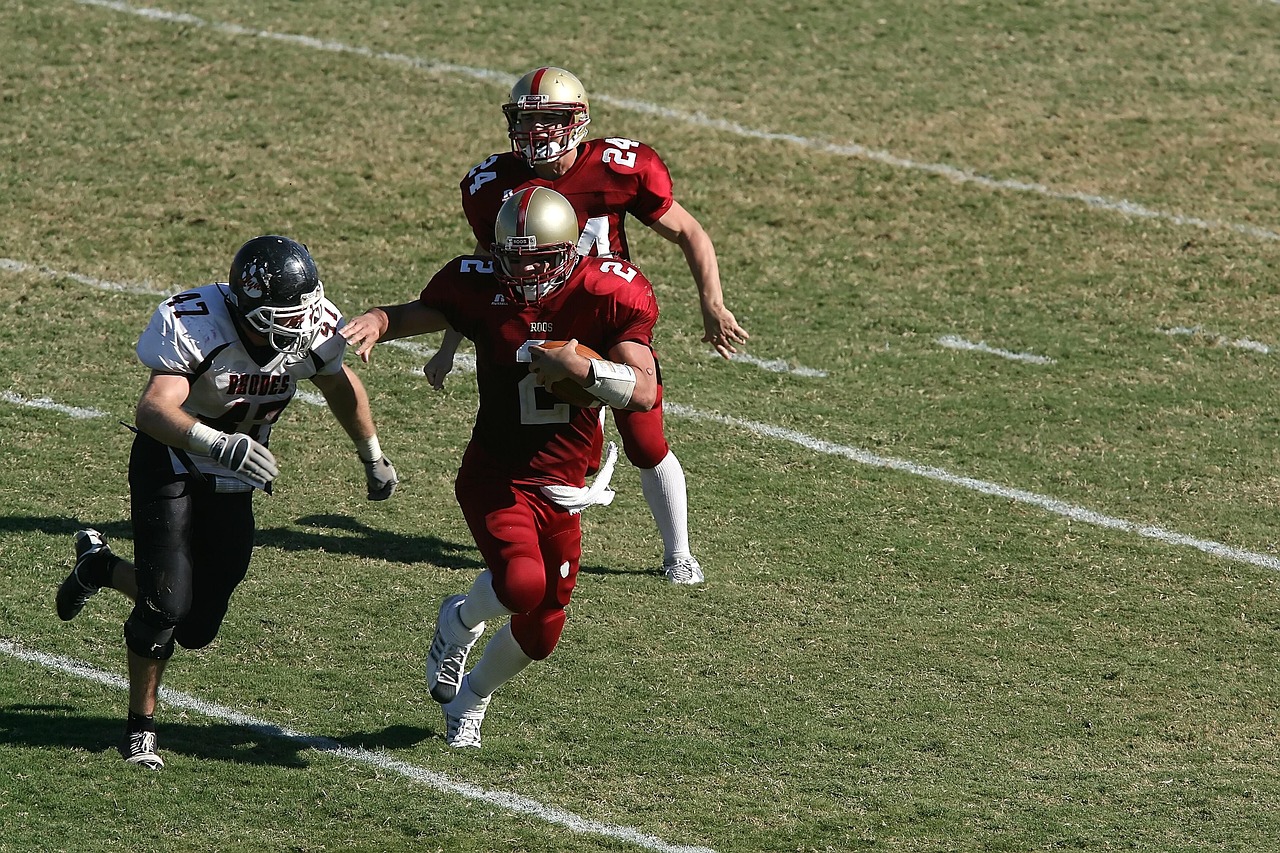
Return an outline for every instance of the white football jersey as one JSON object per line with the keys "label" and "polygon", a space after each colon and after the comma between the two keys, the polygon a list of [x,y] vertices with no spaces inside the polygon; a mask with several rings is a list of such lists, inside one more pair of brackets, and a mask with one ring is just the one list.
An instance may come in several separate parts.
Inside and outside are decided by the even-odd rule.
{"label": "white football jersey", "polygon": [[[268,446],[271,429],[297,390],[298,381],[316,376],[340,373],[347,341],[336,332],[346,323],[339,310],[327,299],[323,300],[324,322],[310,353],[301,361],[290,362],[269,347],[248,345],[241,339],[231,313],[227,284],[215,283],[176,294],[157,307],[135,348],[140,361],[152,370],[188,377],[190,393],[182,408],[206,425],[227,433],[243,433]],[[222,477],[237,476],[207,456],[191,453],[189,457],[202,473]],[[176,472],[187,470],[171,449],[170,458]]]}

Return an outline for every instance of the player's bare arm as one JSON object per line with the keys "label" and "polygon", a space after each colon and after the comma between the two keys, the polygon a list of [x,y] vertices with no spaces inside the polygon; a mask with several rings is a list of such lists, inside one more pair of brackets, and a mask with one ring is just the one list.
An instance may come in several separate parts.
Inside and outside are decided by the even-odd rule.
{"label": "player's bare arm", "polygon": [[750,337],[737,321],[733,313],[725,306],[718,268],[718,261],[712,241],[696,218],[677,202],[673,202],[670,208],[651,226],[655,232],[681,248],[698,290],[704,323],[704,342],[711,343],[718,353],[726,359],[738,351],[734,345],[745,343]]}
{"label": "player's bare arm", "polygon": [[330,410],[353,442],[358,443],[373,437],[376,433],[367,392],[361,381],[347,366],[343,365],[342,370],[333,374],[317,374],[310,378],[323,395]]}
{"label": "player's bare arm", "polygon": [[372,308],[352,320],[339,331],[359,357],[367,363],[374,345],[381,341],[397,339],[445,329],[449,327],[443,314],[416,301],[399,305]]}
{"label": "player's bare arm", "polygon": [[185,376],[152,371],[137,404],[135,415],[135,422],[138,429],[165,445],[188,449],[188,434],[197,420],[181,408],[190,393],[189,379]]}
{"label": "player's bare arm", "polygon": [[389,498],[394,492],[399,482],[395,468],[382,451],[377,435],[367,392],[358,376],[344,364],[339,372],[332,374],[317,374],[311,379],[322,393],[330,410],[353,442],[365,471],[369,500],[379,501]]}
{"label": "player's bare arm", "polygon": [[613,407],[637,411],[649,411],[656,403],[657,392],[656,369],[651,348],[635,342],[622,342],[610,349],[608,361],[599,361],[585,357],[577,352],[577,340],[573,339],[568,345],[551,349],[535,346],[529,348],[531,358],[530,371],[535,374],[539,385],[550,386],[568,377],[612,405],[622,401],[606,395],[625,395],[625,403]]}

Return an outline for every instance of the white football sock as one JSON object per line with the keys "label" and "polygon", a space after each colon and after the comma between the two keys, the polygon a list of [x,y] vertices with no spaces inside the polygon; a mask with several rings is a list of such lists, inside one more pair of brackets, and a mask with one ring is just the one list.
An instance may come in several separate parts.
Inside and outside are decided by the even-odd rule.
{"label": "white football sock", "polygon": [[664,543],[664,563],[669,563],[677,559],[691,558],[687,518],[687,488],[683,468],[673,452],[669,451],[666,457],[654,468],[639,470],[643,493],[652,513]]}
{"label": "white football sock", "polygon": [[533,662],[522,650],[512,634],[510,622],[508,622],[487,642],[480,660],[468,674],[467,677],[471,690],[481,697],[489,696],[502,685],[518,674]]}
{"label": "white football sock", "polygon": [[492,584],[492,573],[486,569],[477,576],[470,591],[457,612],[464,626],[470,628],[493,618],[510,616],[513,612],[506,608],[498,598]]}

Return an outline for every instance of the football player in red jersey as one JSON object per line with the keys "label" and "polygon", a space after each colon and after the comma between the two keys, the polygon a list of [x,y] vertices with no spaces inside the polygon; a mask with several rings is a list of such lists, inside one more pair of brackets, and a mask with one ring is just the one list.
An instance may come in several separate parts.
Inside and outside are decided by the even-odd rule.
{"label": "football player in red jersey", "polygon": [[[552,189],[532,188],[516,192],[497,212],[490,254],[457,257],[434,275],[415,302],[373,309],[355,318],[341,332],[364,360],[376,342],[453,328],[475,342],[480,408],[455,482],[456,497],[487,566],[466,594],[449,596],[441,606],[426,668],[430,695],[443,706],[449,746],[479,748],[481,723],[493,691],[533,662],[550,656],[560,637],[578,570],[581,547],[580,511],[614,496],[607,488],[616,448],[587,488],[587,470],[598,458],[599,415],[596,408],[577,407],[550,395],[548,387],[567,378],[582,386],[604,405],[630,411],[650,411],[659,396],[651,343],[658,310],[649,281],[627,261],[581,256],[576,246],[579,230],[572,205]],[[466,672],[467,655],[490,620],[510,618],[487,643],[475,668]],[[580,342],[605,358],[589,359],[570,346],[543,348],[540,343],[563,339]]]}
{"label": "football player in red jersey", "polygon": [[85,528],[76,534],[76,563],[55,594],[60,619],[71,621],[103,586],[117,589],[136,603],[124,627],[129,677],[129,713],[120,753],[129,764],[161,770],[154,717],[161,678],[177,644],[187,649],[204,648],[216,638],[235,589],[248,573],[255,532],[252,498],[255,489],[269,490],[280,469],[268,446],[273,427],[305,378],[314,383],[353,442],[364,465],[369,500],[390,498],[397,484],[397,473],[380,449],[365,388],[343,361],[342,315],[326,295],[307,247],[283,236],[265,235],[248,240],[234,256],[228,281],[180,292],[159,305],[137,343],[136,354],[151,374],[137,404],[135,433],[128,470],[134,543],[133,563],[114,554],[99,531]]}
{"label": "football player in red jersey", "polygon": [[[583,255],[630,260],[624,221],[629,214],[681,248],[698,290],[704,322],[704,339],[727,359],[749,336],[724,304],[715,248],[701,224],[673,198],[670,173],[658,154],[646,144],[626,138],[585,139],[590,118],[587,94],[578,78],[562,68],[542,67],[519,78],[504,108],[513,150],[488,157],[469,171],[460,185],[463,208],[477,241],[476,252],[483,255],[493,241],[495,216],[501,204],[515,190],[535,186],[550,187],[566,197],[576,210],[579,226],[578,248]],[[703,581],[703,571],[690,549],[687,516],[687,490],[683,467],[670,449],[664,433],[660,393],[658,404],[650,413],[615,411],[615,419],[628,459],[639,469],[643,492],[664,541],[664,573],[674,583],[695,584]],[[424,372],[434,386],[440,387],[451,368],[460,336],[447,330],[439,350],[428,363]]]}

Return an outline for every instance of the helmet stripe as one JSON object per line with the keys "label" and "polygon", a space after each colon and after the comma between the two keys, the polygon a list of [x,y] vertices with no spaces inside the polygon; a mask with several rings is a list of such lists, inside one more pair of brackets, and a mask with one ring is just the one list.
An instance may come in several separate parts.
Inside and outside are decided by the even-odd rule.
{"label": "helmet stripe", "polygon": [[520,201],[517,213],[516,234],[523,236],[527,236],[526,223],[528,213],[531,203],[533,197],[539,188],[531,188],[528,192],[524,193]]}
{"label": "helmet stripe", "polygon": [[540,94],[541,88],[541,82],[544,76],[550,69],[545,66],[536,70],[530,83],[530,93],[535,95]]}

